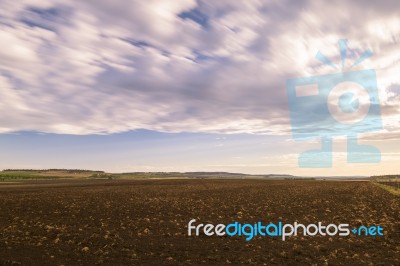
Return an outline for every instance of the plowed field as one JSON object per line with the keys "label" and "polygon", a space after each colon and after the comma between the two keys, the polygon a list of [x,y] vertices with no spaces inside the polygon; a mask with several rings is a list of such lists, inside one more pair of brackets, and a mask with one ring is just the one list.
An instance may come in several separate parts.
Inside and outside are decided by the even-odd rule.
{"label": "plowed field", "polygon": [[[378,265],[400,265],[400,198],[368,182],[328,181],[208,180],[77,180],[73,181],[46,181],[0,184],[0,265],[191,265],[251,264],[270,265],[318,264],[341,265],[373,264]],[[307,224],[321,222],[325,224],[347,223],[351,226],[369,225],[379,225],[384,228],[384,236],[357,236],[353,234],[346,236],[293,236],[284,241],[277,237],[257,237],[247,242],[244,237],[188,236],[187,225],[190,219],[196,219],[198,223],[228,224],[237,221],[244,223],[254,223],[258,221],[292,223],[297,222]]]}

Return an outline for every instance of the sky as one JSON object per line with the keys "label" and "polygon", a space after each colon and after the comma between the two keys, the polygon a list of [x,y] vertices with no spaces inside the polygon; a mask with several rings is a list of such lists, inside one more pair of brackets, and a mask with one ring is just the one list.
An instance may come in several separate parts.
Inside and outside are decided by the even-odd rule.
{"label": "sky", "polygon": [[[118,0],[74,1],[20,0],[1,0],[0,7],[0,168],[72,168],[100,170],[115,172],[146,171],[225,171],[257,174],[344,175],[397,174],[400,157],[400,16],[400,2],[396,0],[370,1],[301,1],[160,0],[138,1]],[[377,163],[347,164],[346,136],[335,135],[333,142],[333,164],[331,168],[301,168],[297,162],[301,151],[321,147],[320,139],[294,140],[287,89],[287,79],[326,75],[369,69],[375,70],[380,111],[381,129],[357,135],[360,143],[373,145],[381,151],[381,161]],[[347,56],[343,66],[338,42],[347,38]],[[372,56],[356,66],[350,68],[365,51],[371,51]],[[318,51],[339,68],[333,68],[317,59]],[[325,114],[320,105],[314,105],[314,115],[322,119]],[[329,130],[341,133],[333,125]]]}

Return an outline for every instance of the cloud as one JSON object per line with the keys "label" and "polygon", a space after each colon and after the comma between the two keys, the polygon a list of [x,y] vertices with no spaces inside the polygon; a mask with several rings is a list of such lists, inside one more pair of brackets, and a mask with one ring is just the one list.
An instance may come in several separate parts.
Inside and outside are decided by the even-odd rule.
{"label": "cloud", "polygon": [[334,1],[322,4],[306,1],[236,1],[101,1],[3,1],[0,13],[0,90],[2,94],[0,107],[3,112],[0,127],[1,133],[27,130],[52,133],[83,134],[107,134],[143,128],[153,130],[172,132],[199,132],[285,134],[290,133],[290,126],[285,85],[287,78],[302,76],[325,74],[331,70],[314,59],[316,51],[320,50],[337,62],[341,61],[336,44],[339,38],[348,38],[350,42],[349,62],[356,59],[365,48],[374,50],[374,58],[365,62],[364,67],[377,69],[382,105],[389,132],[399,132],[398,115],[396,81],[400,59],[398,16],[398,2],[387,3]]}

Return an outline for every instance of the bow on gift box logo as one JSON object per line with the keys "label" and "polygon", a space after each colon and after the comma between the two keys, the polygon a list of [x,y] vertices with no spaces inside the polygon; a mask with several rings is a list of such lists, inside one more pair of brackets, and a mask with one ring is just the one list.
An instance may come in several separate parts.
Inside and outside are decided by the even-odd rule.
{"label": "bow on gift box logo", "polygon": [[336,73],[318,76],[292,78],[287,80],[287,91],[293,139],[298,140],[304,140],[321,139],[321,148],[317,150],[307,150],[299,155],[299,167],[306,168],[327,168],[332,167],[332,138],[338,136],[347,136],[347,163],[378,163],[381,159],[380,151],[376,147],[368,145],[362,145],[358,143],[358,134],[382,130],[382,123],[375,69],[352,71],[352,68],[372,56],[372,50],[366,49],[351,65],[348,72],[344,72],[347,53],[347,40],[343,39],[338,41],[341,59],[341,68],[320,52],[316,53],[316,58],[336,71]]}

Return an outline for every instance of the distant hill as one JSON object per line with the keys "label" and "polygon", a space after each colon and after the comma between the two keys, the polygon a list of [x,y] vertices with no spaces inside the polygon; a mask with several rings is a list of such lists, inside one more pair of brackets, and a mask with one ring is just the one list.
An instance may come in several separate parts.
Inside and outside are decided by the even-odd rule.
{"label": "distant hill", "polygon": [[396,180],[400,179],[400,175],[381,175],[379,176],[371,176],[370,179],[375,180],[392,180],[396,179]]}
{"label": "distant hill", "polygon": [[94,175],[105,174],[104,171],[98,171],[75,169],[7,169],[0,172],[0,181],[9,180],[13,180],[36,179],[50,179],[71,178],[88,178]]}
{"label": "distant hill", "polygon": [[[260,179],[283,180],[302,180],[347,179],[354,180],[367,179],[370,177],[360,176],[318,176],[312,177],[296,176],[285,174],[252,174],[234,173],[219,171],[215,171],[209,172],[205,171],[183,172],[138,172],[116,173],[108,173],[103,171],[99,171],[82,169],[6,169],[0,172],[0,181],[11,180],[36,179],[59,179],[63,178],[67,179],[88,179],[131,179],[154,178],[181,178],[204,179]],[[371,179],[381,178],[389,178],[400,177],[395,175],[390,175],[386,176],[381,176],[371,177]]]}

